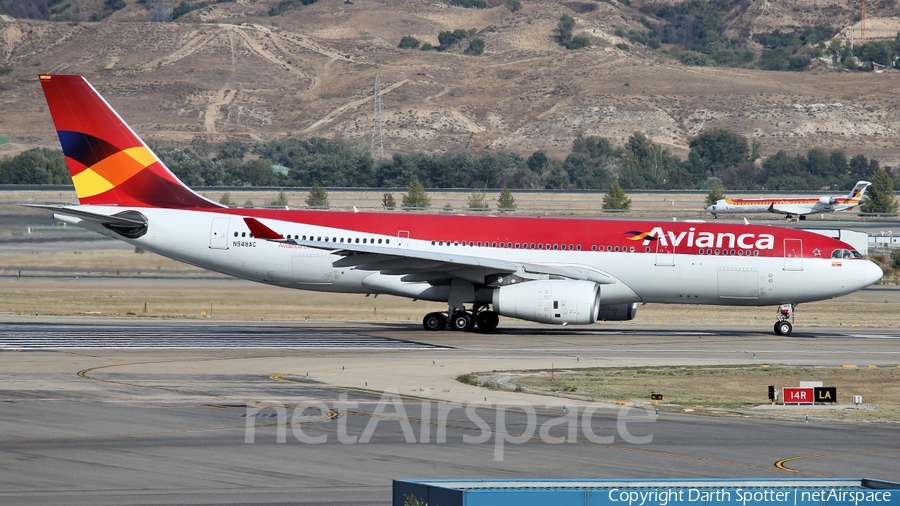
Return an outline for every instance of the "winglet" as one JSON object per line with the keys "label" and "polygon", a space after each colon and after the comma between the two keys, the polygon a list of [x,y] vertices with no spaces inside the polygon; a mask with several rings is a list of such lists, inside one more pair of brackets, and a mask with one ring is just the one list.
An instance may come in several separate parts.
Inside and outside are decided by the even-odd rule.
{"label": "winglet", "polygon": [[270,228],[260,222],[256,218],[245,217],[243,219],[247,225],[253,237],[260,239],[276,241],[286,241],[283,235],[279,234]]}

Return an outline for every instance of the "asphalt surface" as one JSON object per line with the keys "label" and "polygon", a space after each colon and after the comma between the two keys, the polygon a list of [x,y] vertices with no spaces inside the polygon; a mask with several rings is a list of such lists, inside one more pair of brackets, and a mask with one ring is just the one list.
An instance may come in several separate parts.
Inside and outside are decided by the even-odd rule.
{"label": "asphalt surface", "polygon": [[[471,371],[533,361],[551,361],[568,366],[631,363],[716,363],[759,360],[799,364],[900,364],[896,329],[828,329],[787,338],[737,329],[725,332],[662,328],[623,332],[591,329],[568,331],[538,326],[516,327],[492,336],[448,332],[427,333],[412,326],[347,324],[308,328],[300,325],[238,325],[231,328],[251,332],[246,341],[267,339],[275,345],[250,349],[103,349],[78,345],[114,334],[176,341],[218,334],[223,328],[200,324],[87,324],[76,319],[51,325],[10,322],[2,326],[0,341],[8,339],[7,328],[17,329],[19,339],[48,339],[70,325],[74,339],[45,350],[0,352],[0,504],[389,504],[392,478],[815,477],[863,477],[896,480],[900,473],[900,424],[706,417],[603,405],[586,415],[586,406],[533,403],[496,403],[496,392],[484,391],[464,405],[445,401],[457,388],[413,389],[419,370],[453,378],[450,363]],[[369,385],[334,387],[344,365],[383,374],[403,395]],[[349,336],[396,345],[362,351],[340,343]],[[334,341],[327,349],[303,348],[298,342]],[[428,366],[405,376],[406,366],[418,362]],[[566,412],[577,415],[571,426],[558,421]],[[570,439],[565,443],[552,442],[550,437]]]}

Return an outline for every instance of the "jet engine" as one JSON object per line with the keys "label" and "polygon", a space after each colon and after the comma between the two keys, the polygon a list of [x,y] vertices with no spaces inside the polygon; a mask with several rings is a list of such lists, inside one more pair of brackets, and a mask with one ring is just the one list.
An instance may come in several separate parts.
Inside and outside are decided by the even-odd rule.
{"label": "jet engine", "polygon": [[833,197],[824,197],[824,196],[819,199],[819,203],[825,205],[833,205],[838,201]]}
{"label": "jet engine", "polygon": [[626,303],[602,305],[599,310],[599,315],[597,319],[607,321],[622,321],[635,319],[638,303]]}
{"label": "jet engine", "polygon": [[600,308],[600,285],[589,281],[569,280],[536,280],[495,288],[492,295],[493,310],[501,315],[536,322],[554,324],[590,324],[597,321]]}

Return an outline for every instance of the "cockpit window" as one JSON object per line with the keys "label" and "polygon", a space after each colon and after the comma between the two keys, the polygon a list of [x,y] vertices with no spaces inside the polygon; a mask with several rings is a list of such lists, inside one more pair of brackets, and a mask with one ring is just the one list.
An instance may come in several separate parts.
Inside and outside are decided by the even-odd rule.
{"label": "cockpit window", "polygon": [[858,251],[854,250],[837,249],[833,251],[831,257],[835,259],[843,259],[864,258]]}

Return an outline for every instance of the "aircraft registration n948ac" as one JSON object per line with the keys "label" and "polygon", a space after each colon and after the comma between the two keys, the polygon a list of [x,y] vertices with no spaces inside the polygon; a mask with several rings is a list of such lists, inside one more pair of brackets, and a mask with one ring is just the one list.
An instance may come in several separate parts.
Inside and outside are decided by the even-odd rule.
{"label": "aircraft registration n948ac", "polygon": [[330,292],[391,295],[447,303],[448,311],[428,313],[423,320],[424,328],[493,331],[502,316],[550,324],[590,324],[600,320],[633,320],[639,303],[679,303],[736,306],[779,306],[775,332],[786,336],[793,329],[790,322],[795,304],[845,295],[878,281],[883,274],[880,268],[842,241],[809,232],[774,226],[680,222],[526,217],[490,217],[419,214],[229,208],[204,198],[181,183],[83,77],[72,75],[43,75],[39,77],[79,199],[80,206],[35,206],[51,211],[58,219],[182,262],[241,278],[282,287]]}

